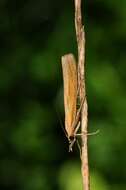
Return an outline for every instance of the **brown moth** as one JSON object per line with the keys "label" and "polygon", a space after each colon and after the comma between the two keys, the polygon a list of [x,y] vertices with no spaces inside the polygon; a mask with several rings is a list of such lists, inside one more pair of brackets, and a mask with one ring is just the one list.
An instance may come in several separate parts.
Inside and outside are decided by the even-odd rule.
{"label": "brown moth", "polygon": [[77,132],[79,128],[80,124],[79,117],[80,119],[80,112],[82,107],[83,101],[82,102],[78,111],[77,110],[77,97],[78,93],[77,80],[77,73],[76,62],[74,57],[73,54],[67,54],[63,56],[62,57],[62,67],[63,73],[64,91],[64,100],[65,118],[65,128],[70,145],[69,147],[69,151],[72,151],[72,147],[76,139],[75,138]]}
{"label": "brown moth", "polygon": [[74,135],[74,128],[72,126],[75,121],[76,115],[76,110],[77,92],[77,74],[76,63],[73,55],[71,54],[67,54],[62,57],[62,68],[63,72],[64,90],[64,99],[65,117],[65,127],[68,137],[70,137]]}
{"label": "brown moth", "polygon": [[[77,98],[80,88],[79,86],[78,88],[77,73],[76,62],[74,57],[73,54],[67,54],[63,56],[62,57],[62,67],[63,73],[64,91],[64,100],[65,118],[65,132],[69,142],[69,151],[72,151],[72,147],[74,143],[76,140],[76,136],[81,136],[82,134],[83,133],[77,134],[77,132],[80,126],[80,113],[85,100],[85,97],[80,100],[80,106],[78,110],[77,109]],[[94,135],[98,133],[100,131],[98,130],[95,132],[85,134],[88,135]]]}

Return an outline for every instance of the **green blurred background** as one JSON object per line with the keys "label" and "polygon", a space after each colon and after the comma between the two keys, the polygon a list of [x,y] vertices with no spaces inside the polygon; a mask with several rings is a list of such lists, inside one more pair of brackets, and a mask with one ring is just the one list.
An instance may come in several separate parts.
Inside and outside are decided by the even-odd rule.
{"label": "green blurred background", "polygon": [[[30,0],[0,0],[0,190],[77,190],[82,189],[81,181],[79,151],[75,145],[73,153],[68,153],[68,142],[61,128],[58,115],[64,120],[63,95],[63,86],[61,64],[60,59],[63,54],[71,52],[77,54],[74,24],[74,0],[38,0],[34,1]],[[125,88],[126,74],[126,0],[85,0],[82,10],[84,18],[86,37],[86,80],[87,94],[89,106],[89,131],[92,132],[100,128],[100,132],[98,135],[89,137],[89,158],[91,177],[91,190],[126,190],[126,99],[126,92]]]}

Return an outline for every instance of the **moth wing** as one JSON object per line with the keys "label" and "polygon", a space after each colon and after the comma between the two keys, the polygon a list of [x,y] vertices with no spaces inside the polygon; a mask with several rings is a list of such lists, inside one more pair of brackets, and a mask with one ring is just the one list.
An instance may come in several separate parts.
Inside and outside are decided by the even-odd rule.
{"label": "moth wing", "polygon": [[63,72],[64,90],[64,100],[65,118],[65,128],[68,135],[68,137],[73,136],[74,132],[73,123],[75,122],[76,114],[76,110],[77,92],[77,75],[76,62],[74,57],[73,54],[67,54],[62,57],[62,68]]}

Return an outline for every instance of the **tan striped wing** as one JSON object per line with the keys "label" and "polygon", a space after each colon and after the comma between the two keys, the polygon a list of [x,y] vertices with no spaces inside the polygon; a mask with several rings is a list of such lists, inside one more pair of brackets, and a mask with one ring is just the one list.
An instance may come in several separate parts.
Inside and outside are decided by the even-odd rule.
{"label": "tan striped wing", "polygon": [[65,128],[68,135],[68,137],[70,137],[74,135],[74,131],[73,124],[75,121],[76,114],[76,110],[77,92],[77,75],[76,62],[74,56],[72,54],[69,54],[62,56],[62,67],[63,73],[64,91],[64,100],[65,118]]}

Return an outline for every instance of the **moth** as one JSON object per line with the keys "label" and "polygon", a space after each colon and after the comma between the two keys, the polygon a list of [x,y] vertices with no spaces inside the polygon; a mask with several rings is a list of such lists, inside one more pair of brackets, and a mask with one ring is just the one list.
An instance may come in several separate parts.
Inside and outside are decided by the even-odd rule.
{"label": "moth", "polygon": [[79,90],[78,86],[77,73],[77,67],[75,59],[73,55],[74,54],[67,54],[63,56],[62,56],[61,60],[62,64],[63,77],[64,89],[64,100],[65,118],[65,127],[66,135],[68,139],[69,143],[69,151],[72,151],[72,147],[74,143],[76,140],[76,134],[80,126],[80,114],[84,100],[81,101],[81,104],[79,109],[77,111],[77,98]]}

